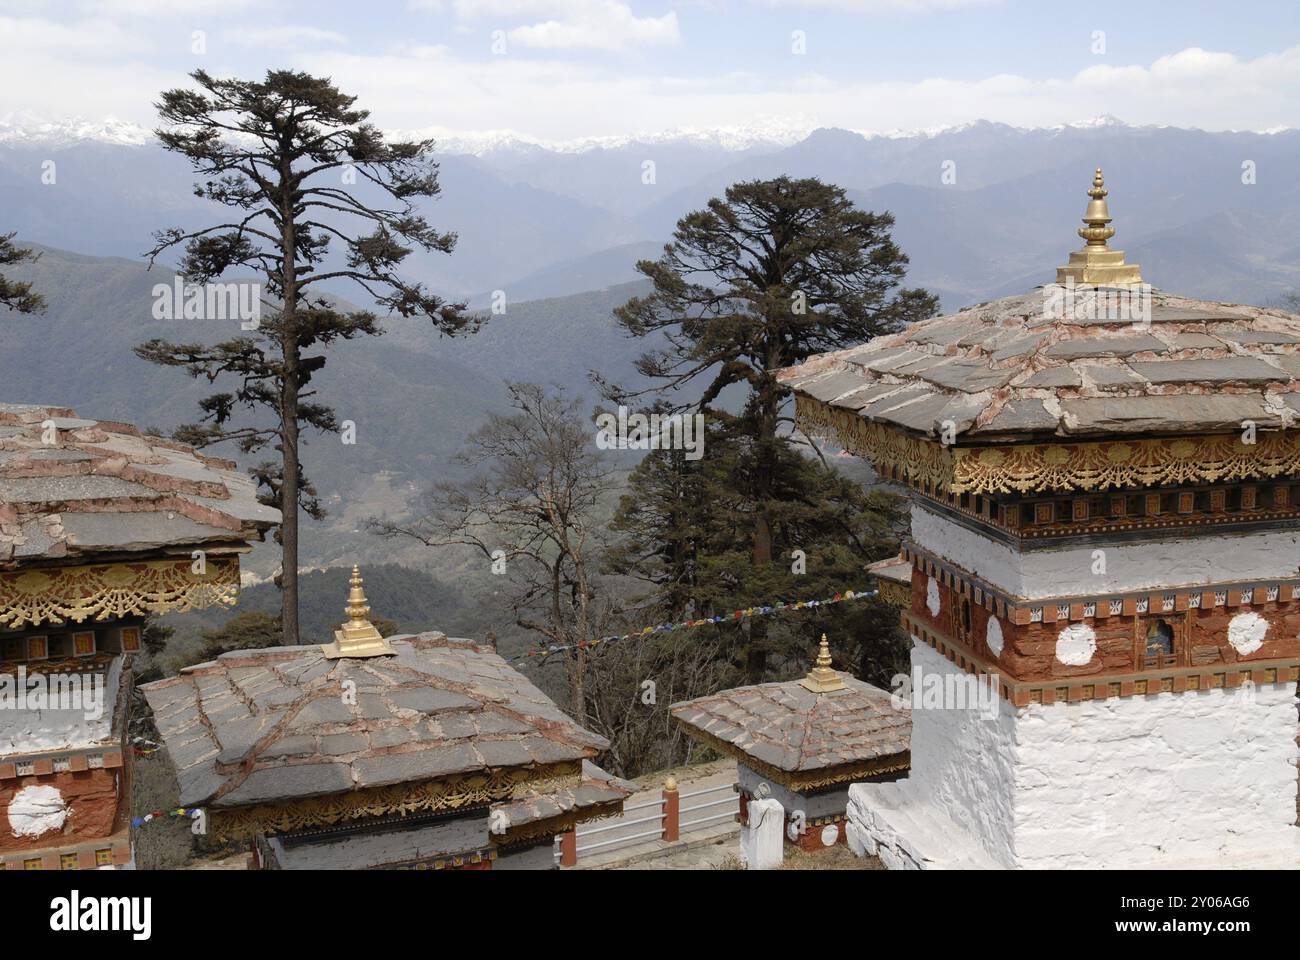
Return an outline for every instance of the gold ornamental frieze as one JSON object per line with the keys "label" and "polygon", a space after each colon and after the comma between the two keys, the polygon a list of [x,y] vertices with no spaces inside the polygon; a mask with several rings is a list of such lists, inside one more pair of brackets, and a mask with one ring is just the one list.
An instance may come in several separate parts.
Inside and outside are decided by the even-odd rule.
{"label": "gold ornamental frieze", "polygon": [[345,825],[366,820],[456,810],[524,796],[523,786],[551,781],[573,783],[580,777],[580,761],[558,763],[544,768],[501,768],[427,781],[361,789],[292,801],[213,810],[211,820],[213,833],[222,841],[241,840],[259,833],[266,835],[291,833]]}
{"label": "gold ornamental frieze", "polygon": [[237,557],[207,557],[195,572],[196,562],[190,559],[139,561],[46,568],[0,573],[0,626],[10,629],[45,623],[83,622],[88,619],[105,620],[126,616],[189,610],[216,604],[233,605],[239,596],[239,565]]}
{"label": "gold ornamental frieze", "polygon": [[878,471],[922,489],[938,489],[956,494],[1033,493],[1056,491],[1159,488],[1189,484],[1271,479],[1282,476],[1300,476],[1300,431],[1259,432],[1253,444],[1243,443],[1240,434],[1188,437],[974,447],[948,447],[857,416],[854,411],[834,407],[800,395],[796,400],[796,421],[806,433],[830,437],[848,451],[871,461]]}

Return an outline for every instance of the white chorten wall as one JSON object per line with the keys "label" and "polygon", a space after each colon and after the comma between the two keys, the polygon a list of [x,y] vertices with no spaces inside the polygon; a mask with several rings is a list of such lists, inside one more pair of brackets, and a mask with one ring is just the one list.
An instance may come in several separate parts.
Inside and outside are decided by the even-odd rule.
{"label": "white chorten wall", "polygon": [[1300,571],[1300,531],[1261,531],[1245,533],[1216,533],[1212,540],[1173,537],[1104,546],[1105,573],[1094,573],[1096,545],[1041,547],[1022,553],[1008,545],[981,535],[916,503],[911,510],[912,538],[920,547],[972,572],[1008,594],[1026,599],[1114,593],[1179,586],[1293,577]]}
{"label": "white chorten wall", "polygon": [[[1001,700],[995,716],[972,710],[913,709],[912,772],[896,784],[856,784],[850,789],[849,838],[859,852],[878,853],[892,865],[939,867],[992,863],[1010,867],[1235,867],[1300,865],[1296,826],[1296,683],[1287,683],[1015,708]],[[948,674],[960,669],[923,643],[912,649],[913,672]]]}
{"label": "white chorten wall", "polygon": [[[997,862],[1011,866],[1014,835],[1013,806],[1014,757],[1009,748],[1014,739],[1015,709],[1000,696],[991,711],[967,710],[912,709],[911,766],[907,781],[917,794],[944,811],[957,827],[982,840],[985,849]],[[914,678],[919,668],[921,678],[931,675],[965,674],[929,646],[914,642],[911,657]]]}

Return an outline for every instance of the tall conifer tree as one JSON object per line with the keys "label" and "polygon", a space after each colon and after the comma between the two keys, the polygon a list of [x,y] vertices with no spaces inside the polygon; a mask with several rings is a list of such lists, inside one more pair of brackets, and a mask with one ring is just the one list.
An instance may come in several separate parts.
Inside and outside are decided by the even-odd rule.
{"label": "tall conifer tree", "polygon": [[[136,350],[150,362],[182,367],[193,376],[234,385],[201,401],[202,420],[177,430],[178,437],[200,445],[233,440],[246,453],[271,445],[280,457],[254,470],[266,500],[281,509],[283,635],[285,644],[298,643],[298,508],[318,516],[321,510],[300,463],[300,432],[305,425],[327,432],[336,429],[333,413],[308,386],[326,362],[325,354],[308,352],[334,342],[383,332],[376,315],[369,310],[341,312],[323,295],[322,284],[352,282],[381,310],[429,318],[442,333],[453,334],[468,327],[463,304],[451,304],[396,273],[413,249],[451,253],[456,235],[435,230],[416,209],[416,201],[438,196],[437,165],[431,161],[432,140],[390,142],[330,80],[287,70],[270,70],[263,81],[219,79],[200,69],[191,75],[199,88],[164,91],[157,106],[163,126],[156,133],[164,147],[187,158],[200,178],[194,193],[231,209],[230,218],[198,230],[168,229],[157,234],[151,261],[169,248],[184,245],[180,272],[189,283],[207,284],[231,270],[252,270],[264,285],[262,293],[271,316],[253,333],[216,342],[176,343],[153,339]],[[331,256],[331,239],[342,245],[341,256]]]}

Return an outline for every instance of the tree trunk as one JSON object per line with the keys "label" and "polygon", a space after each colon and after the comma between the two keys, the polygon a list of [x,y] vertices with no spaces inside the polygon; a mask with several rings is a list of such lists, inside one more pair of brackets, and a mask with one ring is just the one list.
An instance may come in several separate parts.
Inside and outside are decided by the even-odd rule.
{"label": "tree trunk", "polygon": [[[298,503],[299,483],[296,363],[296,343],[286,347],[286,369],[282,387],[281,405],[283,413],[282,436],[282,477],[280,504],[282,516],[281,529],[282,563],[281,584],[283,644],[289,645],[299,644],[298,593]],[[292,365],[289,361],[290,354],[294,354]]]}
{"label": "tree trunk", "polygon": [[[283,644],[299,645],[298,571],[299,427],[298,423],[299,355],[296,328],[297,285],[296,280],[296,233],[291,200],[282,204],[282,255],[283,309],[281,339],[284,367],[281,383],[281,425],[282,471],[280,506],[282,515],[281,528],[282,563],[281,584]],[[282,182],[287,184],[292,174],[287,164],[281,169]]]}
{"label": "tree trunk", "polygon": [[[759,399],[759,427],[756,450],[754,527],[752,537],[752,558],[756,573],[771,565],[773,558],[773,538],[768,509],[772,496],[777,416],[776,389],[771,383],[763,383]],[[749,639],[746,666],[748,683],[761,683],[765,678],[768,654],[767,643],[767,622],[761,618],[750,619]]]}
{"label": "tree trunk", "polygon": [[585,719],[585,678],[587,650],[584,645],[589,636],[588,597],[585,570],[585,560],[575,557],[575,572],[579,590],[579,607],[577,644],[573,661],[573,674],[571,678],[571,708],[574,719],[581,725]]}

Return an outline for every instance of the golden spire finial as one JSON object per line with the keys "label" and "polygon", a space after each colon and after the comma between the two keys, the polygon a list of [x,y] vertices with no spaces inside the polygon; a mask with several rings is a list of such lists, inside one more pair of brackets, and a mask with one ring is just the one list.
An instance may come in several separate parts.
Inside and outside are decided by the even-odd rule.
{"label": "golden spire finial", "polygon": [[1107,225],[1112,221],[1105,198],[1109,193],[1104,187],[1102,168],[1096,168],[1092,188],[1087,192],[1091,199],[1087,207],[1083,221],[1088,226],[1078,229],[1077,234],[1091,246],[1098,246],[1105,248],[1109,239],[1114,236],[1115,230]]}
{"label": "golden spire finial", "polygon": [[827,636],[823,633],[820,642],[818,655],[814,666],[805,677],[798,682],[807,689],[819,693],[837,691],[846,687],[842,676],[836,671],[832,669],[832,663]]}
{"label": "golden spire finial", "polygon": [[1107,241],[1115,235],[1115,229],[1109,226],[1112,220],[1106,199],[1109,191],[1105,188],[1102,168],[1095,169],[1092,187],[1087,191],[1090,198],[1082,221],[1087,225],[1077,230],[1078,235],[1086,241],[1084,250],[1071,252],[1067,266],[1058,267],[1056,282],[1060,284],[1073,280],[1074,284],[1095,285],[1109,285],[1141,283],[1140,266],[1125,264],[1123,252],[1109,248]]}
{"label": "golden spire finial", "polygon": [[364,592],[363,583],[358,566],[354,565],[351,572],[348,602],[344,610],[348,618],[335,633],[336,642],[321,646],[326,657],[332,659],[345,657],[358,658],[386,655],[395,653],[368,619],[371,611]]}

